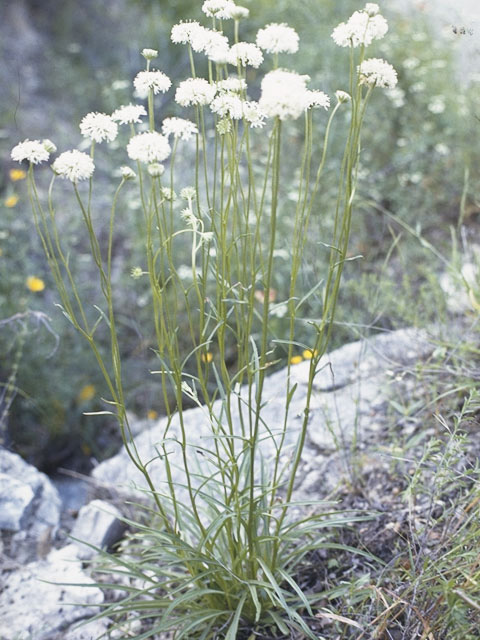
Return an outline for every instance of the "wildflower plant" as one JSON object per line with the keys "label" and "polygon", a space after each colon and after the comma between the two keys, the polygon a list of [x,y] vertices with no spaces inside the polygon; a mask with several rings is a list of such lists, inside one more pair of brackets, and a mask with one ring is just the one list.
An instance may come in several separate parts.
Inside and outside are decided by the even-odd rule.
{"label": "wildflower plant", "polygon": [[[306,622],[319,595],[304,593],[295,580],[295,569],[310,550],[328,544],[325,529],[352,520],[316,503],[313,516],[298,516],[299,505],[294,502],[294,487],[308,430],[315,379],[330,338],[347,251],[357,179],[363,118],[374,86],[395,87],[396,71],[383,60],[365,58],[366,46],[385,35],[388,25],[373,2],[333,30],[334,43],[350,49],[350,87],[338,89],[333,107],[326,92],[308,88],[309,77],[279,66],[279,57],[297,52],[299,37],[289,25],[271,23],[259,31],[255,43],[240,41],[241,23],[249,11],[230,0],[205,0],[202,9],[212,25],[208,28],[193,20],[173,26],[171,41],[187,46],[192,76],[178,83],[174,96],[183,117],[167,117],[158,125],[154,97],[171,89],[172,82],[163,71],[151,68],[157,51],[143,49],[147,67],[134,78],[135,95],[147,103],[120,106],[110,115],[90,112],[81,122],[80,131],[91,143],[90,154],[75,149],[60,153],[51,166],[53,174],[45,204],[36,183],[34,168],[56,152],[52,143],[25,140],[12,150],[13,160],[29,162],[28,183],[35,223],[59,293],[63,313],[91,347],[112,396],[106,401],[118,420],[126,452],[142,476],[155,507],[146,524],[134,523],[135,533],[116,569],[139,578],[123,601],[108,606],[102,613],[116,620],[135,611],[149,626],[138,638],[173,629],[176,639],[222,637],[233,640],[241,630],[266,629],[273,635],[295,629],[312,638],[317,637]],[[128,420],[117,326],[121,303],[113,287],[112,272],[119,205],[124,189],[138,189],[143,213],[144,264],[131,271],[134,278],[148,277],[158,365],[156,372],[166,413],[157,442],[158,459],[163,467],[162,487],[152,479],[151,462],[140,458]],[[317,205],[332,124],[339,109],[348,109],[350,117],[339,174],[337,199],[328,215],[334,216],[333,236],[322,241],[330,257],[324,279],[302,296],[298,279],[311,228],[320,225]],[[303,143],[297,199],[290,214],[294,219],[288,299],[275,305],[275,263],[278,221],[282,211],[282,158],[286,151],[282,134],[286,121],[302,121]],[[88,237],[99,281],[98,319],[90,321],[90,304],[79,294],[78,275],[72,268],[66,241],[58,231],[54,184],[58,176],[71,182]],[[122,140],[130,165],[123,165],[111,207],[107,241],[103,242],[92,217],[96,145]],[[288,323],[288,339],[281,344],[287,364],[283,414],[274,425],[264,419],[266,374],[275,361],[277,346],[271,324],[280,307]],[[287,448],[287,432],[292,429],[291,403],[297,389],[290,371],[300,349],[308,362],[308,387],[295,446]],[[310,344],[298,344],[296,336],[304,301],[319,291],[323,299],[320,317],[309,322]],[[199,406],[210,432],[198,449],[186,429],[184,411],[193,403]],[[193,185],[184,184],[178,176],[179,145],[188,145],[194,160]],[[110,331],[111,361],[106,361],[96,343],[98,325],[105,324]],[[251,100],[247,81],[263,64],[268,68],[260,83],[260,100]],[[178,266],[177,252],[188,237],[191,263],[187,273]],[[187,310],[188,336],[178,334],[180,309]],[[174,480],[173,449],[180,454],[182,481]],[[266,461],[267,446],[274,458]],[[320,162],[314,165],[318,145]]]}

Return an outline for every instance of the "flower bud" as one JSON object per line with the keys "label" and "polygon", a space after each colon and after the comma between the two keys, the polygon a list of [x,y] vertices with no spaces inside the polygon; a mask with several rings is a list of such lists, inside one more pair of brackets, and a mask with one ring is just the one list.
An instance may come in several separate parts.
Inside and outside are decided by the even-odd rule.
{"label": "flower bud", "polygon": [[136,173],[130,167],[126,166],[122,166],[120,169],[121,175],[124,180],[128,180],[137,178],[136,177]]}
{"label": "flower bud", "polygon": [[339,103],[343,103],[348,102],[351,100],[351,96],[347,92],[340,90],[336,90],[335,94]]}
{"label": "flower bud", "polygon": [[147,60],[151,60],[157,57],[158,57],[158,51],[154,49],[146,48],[144,48],[141,53],[142,56]]}
{"label": "flower bud", "polygon": [[58,150],[56,146],[51,140],[47,139],[42,139],[42,144],[48,153],[54,153]]}
{"label": "flower bud", "polygon": [[162,176],[165,170],[165,166],[159,163],[153,163],[148,166],[148,172],[151,177],[158,177]]}

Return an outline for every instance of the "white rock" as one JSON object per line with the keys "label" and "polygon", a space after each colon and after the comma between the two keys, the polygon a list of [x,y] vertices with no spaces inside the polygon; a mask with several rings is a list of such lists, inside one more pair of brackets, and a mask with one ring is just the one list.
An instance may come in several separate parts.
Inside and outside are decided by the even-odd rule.
{"label": "white rock", "polygon": [[30,510],[31,511],[35,494],[31,486],[19,480],[4,473],[0,473],[0,529],[11,531],[20,531],[25,523]]}
{"label": "white rock", "polygon": [[25,461],[18,455],[0,447],[0,539],[2,539],[5,554],[20,562],[31,561],[44,554],[44,545],[48,548],[49,540],[55,536],[59,526],[61,510],[61,501],[57,491],[47,476]]}
{"label": "white rock", "polygon": [[[307,439],[303,457],[304,466],[321,451],[329,455],[336,450],[347,447],[356,433],[377,432],[381,425],[390,389],[395,388],[387,372],[411,366],[434,351],[425,331],[405,329],[348,344],[324,357],[322,369],[315,380]],[[261,454],[267,460],[275,455],[274,439],[269,437],[266,425],[273,433],[278,444],[281,435],[285,412],[285,391],[287,384],[287,370],[283,369],[266,378],[264,388],[264,405],[261,412]],[[212,473],[212,468],[205,456],[197,453],[199,447],[213,448],[212,426],[206,409],[199,407],[185,411],[183,415],[185,432],[189,435],[187,457],[193,473],[198,471],[205,476]],[[150,461],[148,468],[157,490],[166,492],[165,461],[157,453],[163,454],[161,447],[167,425],[165,417],[134,439],[140,460]],[[100,464],[93,472],[93,477],[102,483],[131,493],[134,486],[146,488],[145,480],[132,463],[124,448],[116,456]],[[284,443],[286,456],[291,454],[301,428],[307,388],[309,361],[291,368],[291,382],[298,385],[290,405]],[[170,462],[179,500],[188,500],[188,494],[182,486],[184,477],[179,424],[177,415],[173,420],[166,435],[165,448]],[[241,392],[241,403],[235,398],[231,404],[236,433],[240,433],[239,406],[246,407],[247,391],[244,387]],[[217,401],[213,406],[219,423],[223,422],[221,403]]]}
{"label": "white rock", "polygon": [[108,630],[109,619],[101,619],[99,620],[92,621],[77,627],[76,625],[62,636],[62,640],[96,640]]}
{"label": "white rock", "polygon": [[[94,500],[89,503],[80,509],[77,519],[71,532],[71,536],[79,540],[74,542],[78,547],[78,554],[80,558],[85,560],[94,557],[97,552],[88,545],[103,549],[107,548],[119,540],[125,529],[125,525],[120,521],[121,515],[119,511],[113,505],[101,500]],[[83,541],[88,544],[82,544]]]}
{"label": "white rock", "polygon": [[52,640],[60,632],[77,621],[94,616],[98,611],[97,605],[101,604],[104,598],[101,590],[95,586],[86,586],[93,582],[83,571],[81,563],[77,556],[78,548],[74,545],[68,545],[62,549],[51,552],[46,559],[31,563],[10,575],[7,579],[0,597],[1,626],[2,640],[16,640],[29,634],[36,640]]}

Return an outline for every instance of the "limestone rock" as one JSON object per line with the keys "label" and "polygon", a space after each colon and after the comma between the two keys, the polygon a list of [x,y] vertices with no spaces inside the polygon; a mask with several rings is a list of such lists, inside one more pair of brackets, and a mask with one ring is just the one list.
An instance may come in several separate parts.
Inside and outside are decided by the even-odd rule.
{"label": "limestone rock", "polygon": [[[71,532],[72,537],[84,542],[95,547],[104,549],[109,547],[120,539],[125,529],[125,525],[120,521],[121,515],[119,511],[112,505],[102,500],[94,500],[89,503],[80,509],[77,519]],[[85,544],[75,541],[75,543],[78,547],[78,555],[81,559],[86,560],[91,558],[96,554],[95,550]]]}
{"label": "limestone rock", "polygon": [[[363,438],[375,434],[384,422],[388,399],[395,391],[395,372],[414,366],[434,350],[425,332],[414,329],[403,329],[346,345],[324,357],[314,384],[308,432],[302,465],[305,470],[319,454],[330,455],[337,450],[345,448],[361,430]],[[180,443],[181,431],[177,415],[169,426],[165,417],[134,439],[140,460],[150,461],[149,472],[157,489],[162,492],[166,489],[166,481],[164,456],[168,455],[179,500],[186,498],[182,456]],[[263,396],[265,400],[261,413],[261,455],[267,459],[275,455],[275,447],[282,435],[285,406],[285,392],[288,382],[286,368],[266,378]],[[192,471],[206,475],[212,472],[212,466],[199,448],[214,448],[211,419],[202,406],[183,412],[183,426],[188,435],[187,456]],[[291,368],[291,386],[297,385],[290,404],[285,434],[283,462],[287,460],[295,445],[302,425],[307,388],[309,361]],[[93,472],[93,477],[102,484],[132,493],[132,487],[145,488],[146,483],[123,449],[116,456],[100,464]],[[230,404],[237,434],[241,433],[240,410],[247,419],[247,389],[241,389]],[[224,422],[221,401],[214,403],[215,420],[212,428],[218,430]]]}
{"label": "limestone rock", "polygon": [[94,586],[87,586],[93,581],[83,572],[76,545],[69,545],[61,549],[52,551],[46,559],[27,564],[21,569],[12,573],[5,581],[4,588],[0,596],[0,607],[2,626],[2,640],[16,640],[29,635],[36,640],[51,640],[62,634],[64,629],[76,622],[94,616],[98,611],[98,605],[102,603],[104,598],[102,591]]}
{"label": "limestone rock", "polygon": [[109,622],[108,619],[100,619],[83,624],[80,626],[75,625],[67,632],[58,637],[58,640],[96,640],[100,637],[107,631]]}
{"label": "limestone rock", "polygon": [[0,472],[0,529],[11,531],[20,531],[28,516],[32,508],[35,494],[31,486],[15,478]]}
{"label": "limestone rock", "polygon": [[55,536],[60,522],[61,502],[57,491],[46,475],[40,472],[16,454],[0,447],[0,537],[5,555],[19,562],[26,562],[46,554],[49,550],[49,540]]}

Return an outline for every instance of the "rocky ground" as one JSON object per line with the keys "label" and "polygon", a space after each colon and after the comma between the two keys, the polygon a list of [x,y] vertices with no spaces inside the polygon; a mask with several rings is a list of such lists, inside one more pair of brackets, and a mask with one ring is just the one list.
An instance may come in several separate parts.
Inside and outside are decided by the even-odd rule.
{"label": "rocky ground", "polygon": [[[99,604],[112,596],[96,587],[77,586],[91,581],[85,564],[95,552],[79,540],[106,549],[122,537],[125,527],[119,519],[121,506],[126,496],[139,498],[134,486],[142,486],[142,480],[123,449],[113,458],[98,465],[74,495],[74,504],[62,504],[58,491],[49,479],[12,453],[2,449],[0,453],[0,522],[2,546],[1,566],[3,586],[0,596],[1,640],[95,640],[105,629],[105,623],[98,621],[76,631],[71,626],[93,616]],[[401,475],[393,467],[394,443],[385,436],[392,423],[392,403],[416,402],[422,394],[415,371],[434,354],[435,346],[425,331],[406,329],[346,345],[330,354],[316,380],[311,422],[297,485],[297,498],[328,498],[341,496],[345,505],[362,510],[374,508],[384,514],[364,531],[365,538],[378,554],[386,556],[405,521],[406,506],[399,496],[403,489]],[[295,442],[300,422],[299,416],[305,399],[308,366],[306,362],[291,369],[297,388],[291,408],[286,444],[287,448]],[[286,371],[282,370],[267,378],[265,396],[268,400],[261,415],[268,425],[275,424],[284,407],[281,391],[286,383]],[[133,421],[138,450],[144,460],[156,457],[155,446],[162,437],[164,421],[160,420],[155,424]],[[186,427],[194,443],[206,445],[210,436],[200,407],[185,412]],[[397,415],[396,426],[413,435],[426,426],[414,419],[401,421]],[[164,465],[156,459],[149,469],[159,487],[164,480]],[[174,481],[182,482],[182,471],[177,469]],[[76,512],[82,494],[86,503]],[[388,533],[378,540],[380,530]]]}

